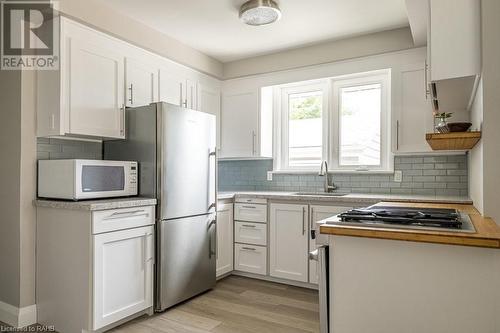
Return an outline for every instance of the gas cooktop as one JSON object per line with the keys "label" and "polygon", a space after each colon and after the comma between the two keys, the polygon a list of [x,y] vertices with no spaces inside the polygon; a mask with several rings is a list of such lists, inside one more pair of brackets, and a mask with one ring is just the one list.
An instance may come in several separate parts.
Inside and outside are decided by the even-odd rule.
{"label": "gas cooktop", "polygon": [[333,224],[359,226],[362,225],[386,228],[439,230],[444,231],[469,232],[475,232],[472,222],[467,214],[462,214],[456,210],[452,209],[404,207],[384,206],[372,206],[365,208],[353,209],[343,213],[339,214],[335,220],[329,223]]}

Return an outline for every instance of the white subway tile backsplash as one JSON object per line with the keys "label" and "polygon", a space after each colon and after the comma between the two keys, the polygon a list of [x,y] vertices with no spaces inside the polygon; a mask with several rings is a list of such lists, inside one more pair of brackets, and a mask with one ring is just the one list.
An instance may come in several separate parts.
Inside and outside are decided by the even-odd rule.
{"label": "white subway tile backsplash", "polygon": [[102,159],[102,147],[101,143],[88,141],[69,140],[52,138],[37,138],[37,159],[70,159],[74,158],[83,159]]}
{"label": "white subway tile backsplash", "polygon": [[[467,159],[465,155],[457,156],[395,156],[395,169],[403,172],[402,183],[394,182],[393,175],[340,174],[331,175],[338,191],[352,193],[388,193],[399,194],[468,196],[468,178]],[[272,160],[260,160],[256,161],[219,161],[219,190],[224,191],[250,190],[291,191],[323,191],[324,178],[314,174],[273,174],[273,181],[267,181],[267,172],[273,169]]]}

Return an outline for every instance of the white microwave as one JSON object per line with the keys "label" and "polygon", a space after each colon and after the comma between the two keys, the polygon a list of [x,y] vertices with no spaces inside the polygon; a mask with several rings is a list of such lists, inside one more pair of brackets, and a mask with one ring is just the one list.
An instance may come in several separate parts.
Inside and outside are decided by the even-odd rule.
{"label": "white microwave", "polygon": [[124,161],[91,160],[75,159],[68,159],[64,160],[38,160],[38,197],[49,198],[75,200],[129,196],[137,195],[137,187],[138,171],[137,162]]}

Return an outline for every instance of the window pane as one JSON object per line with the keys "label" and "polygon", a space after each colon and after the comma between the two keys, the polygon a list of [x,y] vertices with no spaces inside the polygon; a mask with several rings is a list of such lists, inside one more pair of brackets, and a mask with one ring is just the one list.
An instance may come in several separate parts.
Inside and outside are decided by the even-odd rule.
{"label": "window pane", "polygon": [[288,151],[290,167],[300,167],[317,166],[321,163],[322,155],[322,117],[323,95],[322,91],[315,91],[313,92],[289,94],[289,144]]}
{"label": "window pane", "polygon": [[382,87],[380,83],[360,86],[340,88],[340,165],[347,166],[377,166],[381,164],[381,100]]}

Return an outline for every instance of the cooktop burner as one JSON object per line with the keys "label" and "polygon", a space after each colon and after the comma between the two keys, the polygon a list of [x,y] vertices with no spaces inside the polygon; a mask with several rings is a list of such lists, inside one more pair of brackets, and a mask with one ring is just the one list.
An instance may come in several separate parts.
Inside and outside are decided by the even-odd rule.
{"label": "cooktop burner", "polygon": [[386,227],[428,229],[452,231],[473,232],[475,231],[469,217],[465,214],[460,214],[457,210],[451,209],[423,208],[386,206],[372,206],[370,207],[350,210],[337,216],[340,224],[347,224],[351,225],[368,224],[372,226]]}

